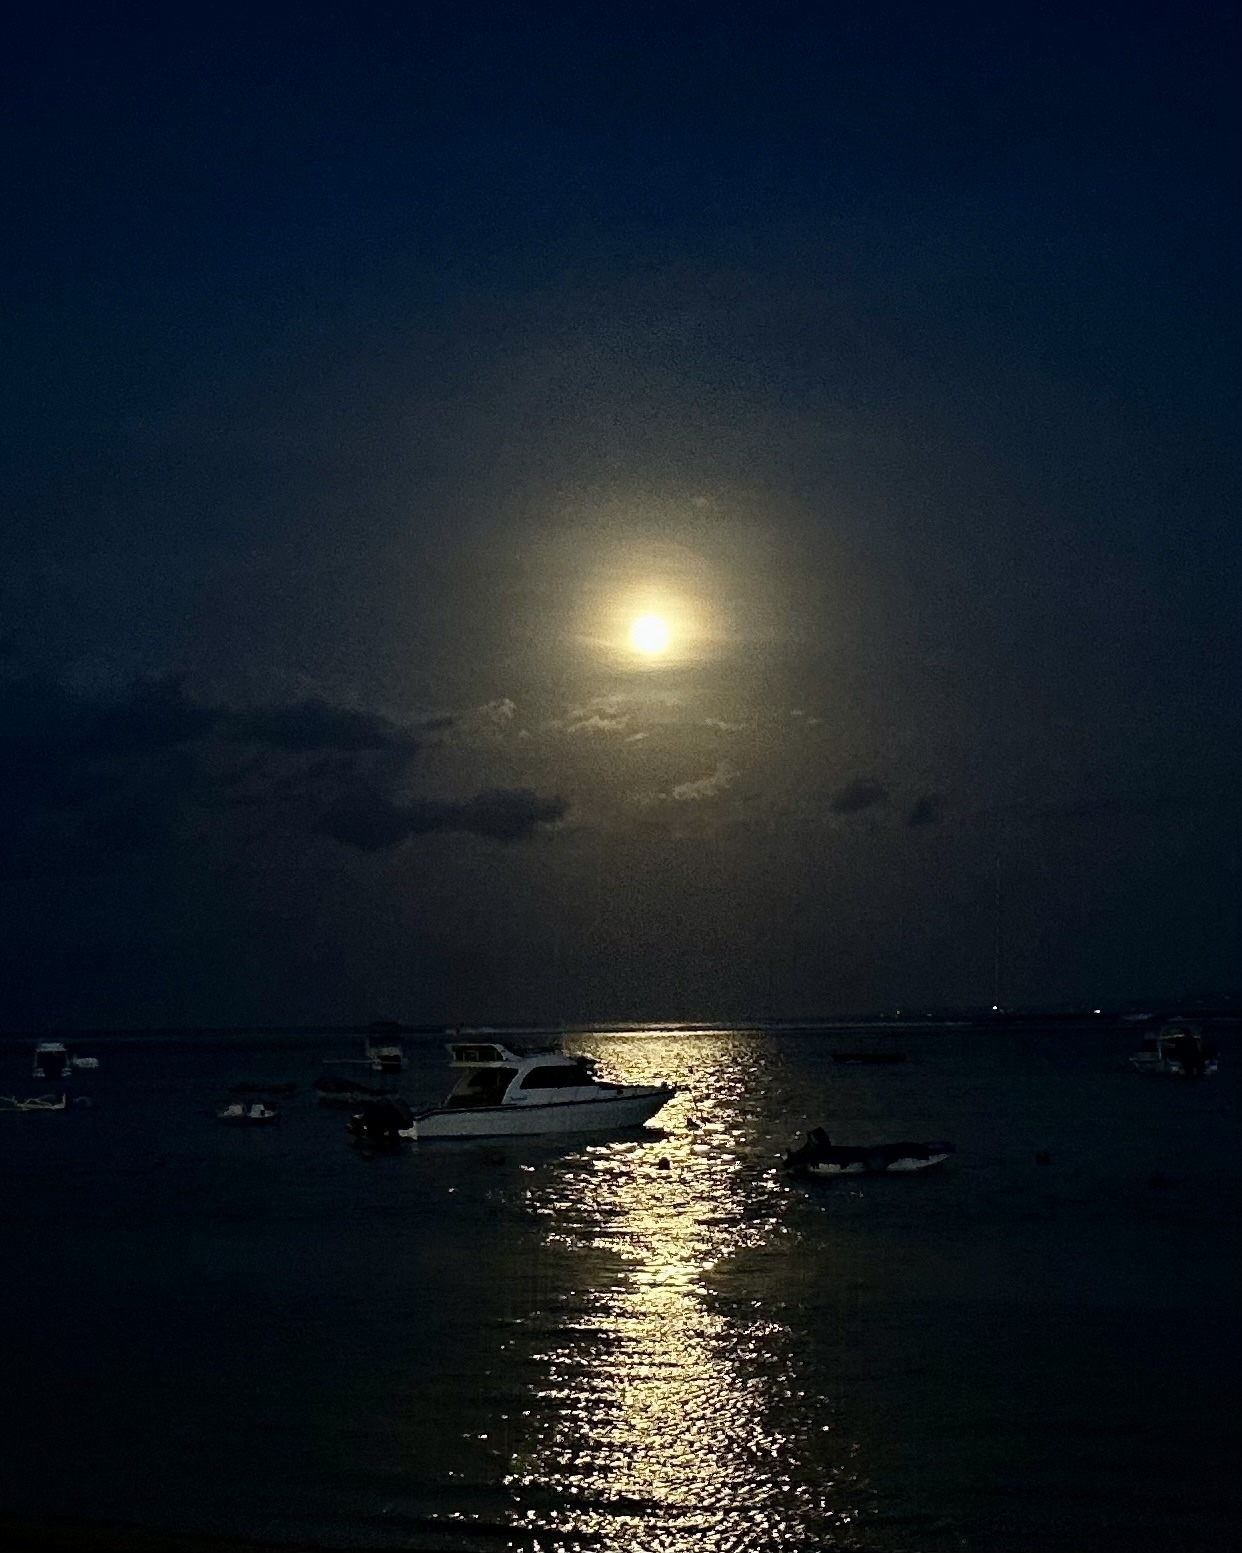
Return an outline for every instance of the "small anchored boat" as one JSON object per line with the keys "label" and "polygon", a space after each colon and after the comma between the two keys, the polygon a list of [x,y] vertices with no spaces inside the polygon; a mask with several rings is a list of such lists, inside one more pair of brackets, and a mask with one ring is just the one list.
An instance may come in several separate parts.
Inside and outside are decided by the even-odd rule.
{"label": "small anchored boat", "polygon": [[73,1066],[71,1055],[63,1043],[54,1041],[45,1041],[37,1044],[34,1053],[32,1072],[35,1078],[43,1079],[62,1080],[68,1076]]}
{"label": "small anchored boat", "polygon": [[99,1069],[99,1060],[95,1057],[74,1057],[61,1041],[45,1041],[37,1044],[34,1053],[32,1072],[34,1077],[39,1079],[66,1080],[73,1070]]}
{"label": "small anchored boat", "polygon": [[1142,1039],[1140,1050],[1129,1058],[1129,1065],[1136,1071],[1147,1074],[1170,1075],[1193,1078],[1216,1074],[1218,1066],[1216,1045],[1211,1039],[1204,1036],[1199,1026],[1190,1020],[1176,1018]]}
{"label": "small anchored boat", "polygon": [[597,1080],[590,1059],[569,1056],[556,1050],[523,1051],[495,1042],[449,1042],[450,1066],[463,1071],[443,1104],[417,1112],[398,1134],[405,1139],[493,1137],[622,1128],[645,1123],[676,1093],[670,1085],[621,1085]]}
{"label": "small anchored boat", "polygon": [[897,1051],[842,1051],[832,1053],[832,1062],[841,1064],[891,1065],[906,1062],[906,1053]]}
{"label": "small anchored boat", "polygon": [[384,1073],[395,1073],[403,1071],[407,1065],[403,1047],[399,1041],[389,1040],[375,1041],[369,1035],[364,1044],[364,1060],[373,1071]]}
{"label": "small anchored boat", "polygon": [[273,1123],[279,1120],[279,1111],[260,1102],[254,1102],[248,1105],[243,1103],[234,1103],[217,1112],[217,1117],[220,1121],[237,1125],[260,1125]]}
{"label": "small anchored boat", "polygon": [[924,1169],[942,1162],[957,1149],[953,1143],[942,1140],[917,1142],[908,1140],[865,1146],[849,1146],[834,1144],[825,1130],[818,1127],[808,1133],[806,1143],[787,1152],[786,1167],[798,1174],[823,1176],[906,1173]]}

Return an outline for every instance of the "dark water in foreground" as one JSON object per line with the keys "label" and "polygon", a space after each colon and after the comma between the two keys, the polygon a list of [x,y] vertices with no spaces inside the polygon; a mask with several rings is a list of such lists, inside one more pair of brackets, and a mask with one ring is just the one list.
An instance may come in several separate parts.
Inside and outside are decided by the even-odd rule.
{"label": "dark water in foreground", "polygon": [[[1219,1077],[1195,1084],[1126,1073],[1127,1032],[1037,1029],[866,1036],[909,1054],[899,1067],[834,1066],[829,1053],[865,1043],[856,1035],[641,1034],[570,1040],[623,1080],[672,1079],[682,1092],[648,1129],[590,1140],[422,1145],[367,1159],[347,1142],[341,1113],[316,1107],[309,1083],[352,1046],[324,1038],[78,1043],[103,1061],[75,1085],[95,1103],[63,1115],[0,1115],[0,1311],[5,1339],[0,1507],[355,1546],[685,1553],[825,1548],[993,1553],[1228,1549],[1239,1542],[1239,1080],[1242,1052],[1226,1037]],[[795,1184],[776,1161],[797,1130],[818,1121],[844,1142],[945,1135],[960,1152],[927,1175]],[[279,1130],[233,1131],[213,1119],[232,1081],[296,1081]],[[415,1044],[403,1091],[429,1101],[447,1087],[442,1045]],[[0,1047],[0,1092],[31,1094],[30,1042]]]}

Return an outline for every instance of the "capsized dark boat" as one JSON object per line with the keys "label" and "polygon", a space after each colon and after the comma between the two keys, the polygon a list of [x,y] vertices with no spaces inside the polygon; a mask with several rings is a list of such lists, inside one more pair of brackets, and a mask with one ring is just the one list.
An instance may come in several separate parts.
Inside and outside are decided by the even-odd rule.
{"label": "capsized dark boat", "polygon": [[941,1163],[957,1148],[954,1144],[945,1140],[922,1141],[903,1140],[887,1143],[859,1146],[834,1144],[825,1129],[817,1127],[809,1132],[805,1143],[787,1153],[785,1167],[797,1174],[820,1176],[907,1173]]}
{"label": "capsized dark boat", "polygon": [[831,1053],[833,1062],[843,1064],[872,1064],[877,1065],[898,1064],[907,1061],[905,1052],[889,1051],[853,1051],[851,1052],[835,1052]]}

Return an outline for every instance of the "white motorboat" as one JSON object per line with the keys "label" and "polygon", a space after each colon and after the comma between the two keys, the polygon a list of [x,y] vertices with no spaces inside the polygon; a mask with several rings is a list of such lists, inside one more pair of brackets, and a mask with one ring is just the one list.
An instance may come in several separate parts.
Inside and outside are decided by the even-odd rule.
{"label": "white motorboat", "polygon": [[1218,1067],[1216,1045],[1209,1038],[1205,1038],[1198,1025],[1188,1019],[1174,1019],[1142,1039],[1140,1050],[1129,1058],[1129,1064],[1136,1071],[1147,1074],[1198,1077],[1216,1074]]}
{"label": "white motorboat", "polygon": [[62,1111],[68,1108],[67,1096],[63,1093],[59,1096],[48,1094],[23,1099],[15,1096],[0,1096],[0,1111],[39,1112]]}
{"label": "white motorboat", "polygon": [[495,1042],[450,1042],[450,1066],[463,1071],[443,1104],[415,1113],[409,1126],[398,1129],[398,1136],[409,1139],[489,1137],[573,1132],[627,1127],[644,1123],[674,1096],[675,1090],[669,1085],[620,1085],[597,1080],[588,1059],[569,1056],[555,1050],[520,1051]]}

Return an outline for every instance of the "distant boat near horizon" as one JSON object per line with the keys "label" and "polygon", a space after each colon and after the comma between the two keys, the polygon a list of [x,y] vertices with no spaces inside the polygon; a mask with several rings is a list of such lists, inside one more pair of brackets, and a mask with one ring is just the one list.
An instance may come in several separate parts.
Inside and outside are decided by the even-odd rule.
{"label": "distant boat near horizon", "polygon": [[216,1113],[218,1120],[236,1125],[250,1126],[276,1123],[280,1118],[279,1111],[260,1102],[254,1102],[248,1105],[243,1103],[233,1103]]}
{"label": "distant boat near horizon", "polygon": [[403,1071],[407,1065],[404,1049],[400,1041],[386,1040],[377,1042],[368,1036],[364,1044],[365,1061],[375,1071],[383,1073],[397,1073]]}
{"label": "distant boat near horizon", "polygon": [[1191,1020],[1178,1018],[1169,1022],[1142,1040],[1140,1050],[1128,1059],[1130,1067],[1138,1072],[1151,1075],[1167,1075],[1193,1078],[1215,1075],[1218,1069],[1216,1042],[1205,1038],[1199,1025]]}
{"label": "distant boat near horizon", "polygon": [[34,1052],[32,1074],[37,1079],[65,1080],[74,1069],[83,1070],[98,1069],[100,1060],[96,1057],[74,1057],[62,1041],[44,1041],[37,1044]]}

